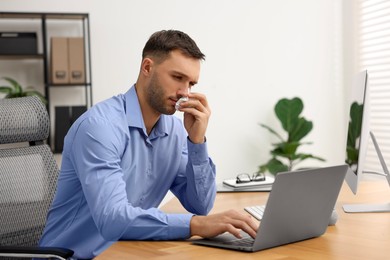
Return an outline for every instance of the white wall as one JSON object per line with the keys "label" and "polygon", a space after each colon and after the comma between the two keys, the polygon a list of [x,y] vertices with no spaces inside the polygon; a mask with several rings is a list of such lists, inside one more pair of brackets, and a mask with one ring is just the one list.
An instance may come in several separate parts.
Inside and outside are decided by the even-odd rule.
{"label": "white wall", "polygon": [[305,102],[304,116],[314,122],[314,129],[306,139],[314,144],[303,147],[302,152],[309,152],[327,159],[326,163],[309,160],[302,166],[324,166],[343,162],[345,137],[344,112],[342,33],[342,0],[254,0],[232,1],[187,0],[143,1],[115,0],[108,1],[76,0],[61,1],[45,0],[26,1],[18,0],[1,0],[0,11],[63,12],[90,12],[91,28],[93,94],[94,103],[125,91],[136,81],[143,46],[150,35],[159,29],[174,29],[183,30],[196,40],[200,48],[206,55],[206,60],[203,64],[201,78],[196,90],[207,95],[212,108],[212,115],[207,135],[210,154],[217,165],[218,180],[233,177],[238,173],[256,171],[258,165],[269,159],[270,142],[276,141],[269,133],[258,125],[259,122],[281,129],[273,113],[273,107],[279,98],[299,96]]}

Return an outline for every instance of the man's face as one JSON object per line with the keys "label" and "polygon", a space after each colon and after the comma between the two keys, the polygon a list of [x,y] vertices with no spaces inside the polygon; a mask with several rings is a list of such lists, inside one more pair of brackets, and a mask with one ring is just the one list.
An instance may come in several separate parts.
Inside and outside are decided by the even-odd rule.
{"label": "man's face", "polygon": [[159,64],[155,64],[153,73],[151,74],[149,83],[146,89],[146,99],[151,108],[161,114],[166,114],[170,115],[175,113],[175,103],[180,97],[187,96],[190,88],[197,83],[199,77],[200,67],[200,61],[196,59],[187,57],[179,51],[172,51],[166,60]]}

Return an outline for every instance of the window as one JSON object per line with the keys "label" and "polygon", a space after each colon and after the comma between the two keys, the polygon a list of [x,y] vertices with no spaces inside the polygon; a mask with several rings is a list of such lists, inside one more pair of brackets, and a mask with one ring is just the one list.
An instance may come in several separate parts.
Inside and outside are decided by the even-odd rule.
{"label": "window", "polygon": [[[357,31],[358,47],[357,49],[358,71],[367,69],[369,74],[370,94],[371,102],[371,130],[375,135],[388,166],[390,161],[390,0],[361,0],[358,5],[357,13],[358,19]],[[370,141],[367,152],[365,169],[383,172],[375,151],[374,147]]]}

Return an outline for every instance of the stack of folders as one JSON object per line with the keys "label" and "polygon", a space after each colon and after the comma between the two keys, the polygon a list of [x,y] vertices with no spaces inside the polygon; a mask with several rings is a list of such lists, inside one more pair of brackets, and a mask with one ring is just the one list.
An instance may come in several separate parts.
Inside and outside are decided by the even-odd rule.
{"label": "stack of folders", "polygon": [[264,181],[254,181],[243,183],[236,183],[236,179],[227,179],[223,181],[222,185],[219,186],[218,189],[219,192],[240,191],[269,191],[272,189],[272,185],[274,181],[274,177],[272,176],[266,176]]}

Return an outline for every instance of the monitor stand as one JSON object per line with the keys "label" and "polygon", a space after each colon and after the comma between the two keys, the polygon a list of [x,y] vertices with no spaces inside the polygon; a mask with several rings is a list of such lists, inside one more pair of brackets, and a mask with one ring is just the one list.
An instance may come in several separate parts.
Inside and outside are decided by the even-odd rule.
{"label": "monitor stand", "polygon": [[[343,206],[343,210],[348,213],[364,213],[385,212],[390,212],[390,203],[384,203],[382,204],[348,204]],[[370,135],[374,145],[376,151],[384,172],[384,174],[377,173],[385,176],[388,182],[388,183],[390,187],[390,174],[385,162],[382,154],[380,150],[379,146],[373,133],[370,130]]]}
{"label": "monitor stand", "polygon": [[386,212],[390,212],[390,203],[386,203],[382,204],[349,204],[343,205],[343,208],[344,212],[349,213],[378,213],[382,212],[382,213]]}

